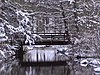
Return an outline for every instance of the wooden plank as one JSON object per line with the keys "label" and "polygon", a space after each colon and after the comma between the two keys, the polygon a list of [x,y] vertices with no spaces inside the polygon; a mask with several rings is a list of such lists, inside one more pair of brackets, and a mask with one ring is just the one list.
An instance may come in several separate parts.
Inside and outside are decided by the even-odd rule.
{"label": "wooden plank", "polygon": [[45,35],[50,34],[54,35],[53,34],[55,35],[60,34],[62,34],[60,35],[65,34],[67,33],[31,33],[33,34],[37,34],[37,35],[41,34],[45,34]]}
{"label": "wooden plank", "polygon": [[43,38],[66,38],[66,36],[64,35],[38,35],[41,36]]}
{"label": "wooden plank", "polygon": [[36,34],[42,37],[43,38],[63,38],[67,37],[67,34],[63,33],[34,33],[32,34]]}
{"label": "wooden plank", "polygon": [[38,67],[38,66],[42,67],[55,66],[63,66],[67,65],[66,61],[44,61],[46,62],[42,61],[38,61],[40,62],[22,62],[20,63],[22,67],[30,67],[28,66]]}

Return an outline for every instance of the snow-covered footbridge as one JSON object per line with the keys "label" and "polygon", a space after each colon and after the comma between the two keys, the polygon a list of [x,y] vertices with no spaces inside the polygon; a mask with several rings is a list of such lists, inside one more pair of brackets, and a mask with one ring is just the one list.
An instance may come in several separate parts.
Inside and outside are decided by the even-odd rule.
{"label": "snow-covered footbridge", "polygon": [[[17,58],[19,58],[21,66],[25,67],[34,66],[34,67],[39,66],[44,66],[42,67],[47,66],[45,67],[50,66],[63,66],[67,65],[66,60],[66,56],[65,55],[61,55],[59,54],[57,49],[55,48],[57,47],[51,47],[49,44],[48,46],[44,45],[30,45],[32,46],[22,44],[21,43],[20,48],[17,53]],[[63,54],[63,51],[62,52]]]}
{"label": "snow-covered footbridge", "polygon": [[[24,43],[26,42],[21,43],[20,47],[21,45],[21,47],[18,53],[18,57],[20,60],[21,66],[65,66],[67,64],[66,61],[66,56],[63,56],[64,54],[61,56],[59,55],[57,50],[59,49],[55,49],[58,47],[52,48],[51,45],[55,46],[53,45],[57,46],[55,45],[66,45],[71,44],[70,38],[68,34],[64,33],[34,33],[33,36],[35,37],[34,42],[35,43]],[[62,53],[64,53],[63,50]]]}

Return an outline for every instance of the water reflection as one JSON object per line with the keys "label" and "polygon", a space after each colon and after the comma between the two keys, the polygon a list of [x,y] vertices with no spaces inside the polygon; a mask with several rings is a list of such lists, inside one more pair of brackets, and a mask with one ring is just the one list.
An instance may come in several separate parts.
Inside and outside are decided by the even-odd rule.
{"label": "water reflection", "polygon": [[27,67],[21,67],[20,63],[19,65],[19,61],[17,58],[16,60],[14,56],[13,58],[9,58],[6,60],[4,60],[0,61],[0,75],[100,75],[100,59],[96,58],[89,58],[85,59],[87,58],[82,59],[78,59],[74,58],[72,61],[72,59],[70,60],[65,61],[67,62],[67,65],[65,66],[52,66],[52,65],[48,67],[38,67],[40,66],[36,67],[29,67],[31,66]]}
{"label": "water reflection", "polygon": [[15,59],[13,60],[2,62],[0,62],[1,63],[0,68],[0,75],[48,75],[46,74],[53,75],[100,75],[100,65],[98,60],[94,59],[87,59],[88,61],[88,65],[86,66],[81,66],[82,63],[80,62],[84,60],[85,59],[78,59],[78,60],[76,59],[72,61],[66,62],[69,64],[65,66],[53,67],[54,66],[46,67],[22,67],[18,64],[18,60]]}

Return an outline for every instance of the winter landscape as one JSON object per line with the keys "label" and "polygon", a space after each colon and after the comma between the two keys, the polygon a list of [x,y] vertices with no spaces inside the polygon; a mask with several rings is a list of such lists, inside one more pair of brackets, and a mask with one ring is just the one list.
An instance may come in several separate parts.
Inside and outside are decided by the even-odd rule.
{"label": "winter landscape", "polygon": [[0,75],[100,75],[100,0],[0,0]]}

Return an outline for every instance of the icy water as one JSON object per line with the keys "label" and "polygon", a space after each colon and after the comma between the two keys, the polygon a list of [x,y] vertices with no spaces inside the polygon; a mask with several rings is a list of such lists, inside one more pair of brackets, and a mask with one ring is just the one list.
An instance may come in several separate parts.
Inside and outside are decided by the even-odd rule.
{"label": "icy water", "polygon": [[[4,58],[4,61],[0,61],[1,65],[0,66],[0,75],[100,75],[100,59],[98,58],[83,58],[79,59],[75,58],[69,58],[69,60],[66,56],[66,62],[67,64],[63,66],[52,66],[52,65],[48,67],[39,67],[41,66],[33,67],[32,66],[26,67],[21,67],[21,66],[18,59],[16,59],[13,55],[13,57],[6,60]],[[53,57],[53,53],[55,53],[55,50],[54,52],[52,51],[50,52],[49,50],[49,53],[47,52],[48,53],[47,57],[51,59],[49,60],[53,60],[51,58]],[[42,56],[42,54],[43,52],[41,52],[38,54]],[[52,55],[52,57],[49,56],[51,53]],[[35,56],[32,58],[35,59],[36,62]],[[66,54],[68,54],[67,52]],[[46,50],[45,52],[46,53]],[[30,58],[31,60],[31,57]]]}
{"label": "icy water", "polygon": [[86,66],[82,66],[84,65],[80,64],[80,61],[83,59],[79,60],[75,60],[77,59],[73,60],[75,61],[69,62],[69,64],[65,66],[61,66],[53,67],[54,66],[48,67],[21,67],[21,66],[17,64],[16,65],[14,64],[18,62],[14,60],[9,62],[3,62],[0,66],[0,75],[100,75],[100,66],[99,61],[98,63],[95,59],[91,59],[91,60],[95,60]]}
{"label": "icy water", "polygon": [[[44,61],[43,56],[45,52],[46,56],[45,54],[45,60],[54,61],[55,59],[56,58],[56,62],[59,57],[59,60],[66,60],[67,65],[66,63],[66,65],[58,66],[47,66],[43,67],[39,66],[35,67],[31,66],[26,67],[24,66],[22,67],[19,62],[19,60],[14,57],[16,56],[11,56],[13,57],[7,59],[5,58],[1,58],[4,60],[0,60],[0,75],[100,75],[100,59],[98,58],[82,58],[78,59],[70,55],[70,53],[68,51],[65,53],[67,56],[64,55],[63,57],[63,54],[59,54],[58,53],[58,58],[55,56],[56,51],[54,46],[53,48],[45,47],[47,48],[41,47],[40,48],[36,49],[38,48],[33,48],[36,50],[32,50],[29,48],[30,49],[23,57],[25,58],[22,60],[26,61],[29,60],[27,61],[32,61],[32,60],[36,61],[36,57],[37,58],[35,54],[35,52],[39,52],[38,55],[39,58],[37,59]],[[24,51],[25,49],[27,50],[26,46],[25,48],[24,46]],[[31,57],[27,58],[29,56]],[[69,58],[67,57],[68,55],[69,57]],[[57,54],[56,53],[56,56],[57,56]],[[26,58],[25,55],[27,56]],[[53,50],[50,50],[51,49]],[[64,58],[66,59],[63,59]]]}

